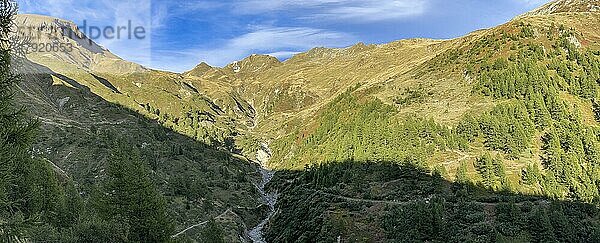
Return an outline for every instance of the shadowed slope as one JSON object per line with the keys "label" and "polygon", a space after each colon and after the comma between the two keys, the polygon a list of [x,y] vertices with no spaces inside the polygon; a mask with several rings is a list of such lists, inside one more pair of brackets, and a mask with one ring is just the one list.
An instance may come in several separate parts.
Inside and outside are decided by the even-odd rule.
{"label": "shadowed slope", "polygon": [[268,225],[267,238],[270,242],[406,242],[554,242],[597,242],[600,238],[600,215],[597,207],[576,202],[556,201],[542,197],[523,196],[509,192],[493,192],[469,183],[451,183],[436,175],[408,166],[399,166],[389,162],[373,163],[348,161],[310,167],[303,171],[278,171],[271,189],[280,192],[276,212]]}
{"label": "shadowed slope", "polygon": [[[111,146],[116,140],[121,140],[139,150],[141,158],[151,170],[151,179],[167,199],[169,214],[175,221],[177,230],[181,230],[197,223],[215,218],[218,226],[224,232],[222,237],[231,241],[238,241],[248,226],[254,225],[263,212],[257,208],[260,204],[258,191],[254,185],[261,179],[256,166],[245,159],[241,159],[163,127],[158,123],[124,107],[111,103],[92,93],[90,89],[65,76],[55,73],[42,66],[26,62],[23,73],[29,73],[23,77],[24,81],[18,86],[17,101],[26,106],[30,114],[41,122],[41,133],[33,149],[33,156],[48,160],[69,177],[73,179],[85,198],[104,180]],[[179,236],[198,240],[203,231],[203,227]]]}

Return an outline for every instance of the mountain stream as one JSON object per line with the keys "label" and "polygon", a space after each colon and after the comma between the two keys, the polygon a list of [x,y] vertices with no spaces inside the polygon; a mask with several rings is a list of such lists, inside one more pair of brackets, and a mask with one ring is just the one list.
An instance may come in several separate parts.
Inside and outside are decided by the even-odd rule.
{"label": "mountain stream", "polygon": [[269,207],[269,211],[266,216],[258,225],[251,229],[248,233],[248,237],[255,243],[266,243],[266,242],[263,236],[263,231],[264,227],[275,213],[275,205],[277,201],[278,193],[276,192],[269,192],[265,191],[265,187],[272,179],[275,173],[274,171],[267,169],[266,165],[271,156],[271,151],[266,143],[262,143],[261,148],[257,153],[257,159],[260,164],[259,171],[262,176],[261,182],[255,185],[261,195],[261,200],[263,201],[263,205],[267,205]]}

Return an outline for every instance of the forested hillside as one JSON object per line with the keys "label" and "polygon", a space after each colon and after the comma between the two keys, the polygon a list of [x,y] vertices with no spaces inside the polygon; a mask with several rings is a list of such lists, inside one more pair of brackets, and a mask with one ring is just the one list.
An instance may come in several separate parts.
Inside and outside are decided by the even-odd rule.
{"label": "forested hillside", "polygon": [[[600,31],[596,1],[558,0],[500,26],[448,40],[409,39],[380,45],[359,44],[341,49],[315,48],[283,62],[266,55],[254,55],[221,68],[202,64],[182,74],[151,70],[123,60],[98,45],[91,48],[75,44],[77,52],[67,53],[11,55],[5,47],[0,58],[0,167],[0,232],[6,241],[111,242],[246,242],[264,234],[267,242],[600,242]],[[40,28],[45,38],[73,44],[74,40],[45,31],[48,24],[74,25],[70,22],[45,16],[21,15],[14,19],[17,26]],[[15,5],[5,6],[0,27],[7,36]]]}
{"label": "forested hillside", "polygon": [[[595,156],[599,145],[597,119],[597,101],[600,76],[600,53],[591,43],[585,48],[578,40],[585,40],[577,30],[556,23],[537,26],[517,20],[482,35],[462,47],[446,51],[414,70],[418,79],[462,68],[465,82],[470,82],[473,87],[469,91],[473,97],[488,97],[494,101],[489,109],[466,111],[461,119],[453,123],[440,123],[433,117],[398,112],[413,102],[420,102],[436,92],[420,86],[409,90],[390,105],[371,95],[380,91],[380,87],[362,88],[360,84],[339,96],[319,112],[314,122],[275,142],[272,146],[276,152],[272,163],[278,168],[301,168],[305,165],[348,160],[361,161],[390,161],[443,172],[452,180],[460,167],[466,162],[470,179],[496,189],[509,188],[514,191],[563,199],[569,198],[589,202],[597,202],[599,198],[600,163]],[[491,156],[505,171],[502,176],[491,176],[489,171],[494,171]]]}
{"label": "forested hillside", "polygon": [[[2,52],[1,120],[2,172],[0,229],[3,242],[23,242],[27,240],[35,242],[161,242],[199,240],[211,237],[234,241],[244,238],[246,230],[256,224],[264,212],[260,207],[259,194],[254,184],[261,180],[256,166],[243,158],[218,149],[220,145],[202,142],[178,133],[127,107],[109,102],[93,93],[94,89],[44,66],[34,63],[5,48]],[[16,4],[4,0],[2,7],[3,21],[2,34],[7,35],[14,26],[10,23],[16,12]],[[208,221],[213,222],[211,227],[190,227]]]}
{"label": "forested hillside", "polygon": [[[44,72],[23,71],[22,81],[18,86],[17,100],[27,105],[27,114],[36,114],[40,124],[31,155],[47,165],[55,166],[57,173],[70,180],[81,204],[79,213],[73,219],[78,225],[57,229],[57,237],[66,237],[64,231],[77,233],[78,227],[87,227],[90,231],[74,237],[94,237],[93,232],[109,238],[90,241],[135,241],[136,237],[162,236],[159,241],[169,240],[170,236],[190,226],[216,218],[222,227],[221,237],[228,239],[238,239],[238,235],[243,235],[246,228],[255,223],[263,212],[255,207],[260,205],[258,192],[253,184],[259,180],[258,168],[246,160],[238,158],[227,152],[173,131],[148,118],[125,107],[110,103],[95,95],[86,88],[65,77],[51,75],[48,69]],[[202,239],[203,230],[188,230],[177,238]],[[57,79],[72,84],[72,88],[53,84]],[[45,68],[27,62],[21,65],[25,68]],[[144,233],[136,229],[129,226],[146,227]],[[144,219],[135,211],[143,212],[150,219]],[[113,208],[113,205],[128,205],[123,208]],[[106,220],[88,222],[89,218]],[[100,232],[94,227],[105,227]],[[147,225],[137,226],[143,220]],[[140,241],[156,241],[146,239]]]}
{"label": "forested hillside", "polygon": [[597,206],[576,202],[557,201],[543,197],[519,195],[506,190],[497,192],[477,186],[460,177],[457,182],[452,183],[443,178],[439,173],[432,173],[409,165],[401,166],[394,162],[369,163],[364,161],[341,161],[331,164],[309,167],[304,172],[292,171],[280,171],[273,183],[273,189],[281,192],[278,204],[279,211],[272,219],[267,232],[268,242],[333,242],[337,241],[344,242],[597,242],[600,238],[600,216]]}
{"label": "forested hillside", "polygon": [[[282,193],[278,205],[280,211],[273,219],[268,235],[274,241],[294,239],[334,241],[339,238],[348,241],[387,241],[413,239],[420,241],[456,242],[473,241],[594,242],[599,231],[597,208],[600,198],[600,161],[596,158],[599,144],[598,107],[600,76],[600,52],[598,34],[591,23],[598,23],[600,15],[589,13],[559,13],[548,16],[522,17],[496,28],[479,32],[456,42],[455,46],[420,65],[408,73],[415,84],[389,96],[388,84],[376,85],[360,84],[348,90],[316,113],[315,120],[272,144],[275,154],[272,163],[275,168],[304,169],[304,172],[283,172],[279,174],[281,186],[273,186]],[[462,116],[454,120],[438,119],[444,115],[423,105],[441,96],[439,88],[430,82],[449,82],[450,78],[463,83],[471,103],[481,103],[476,108],[461,111]],[[421,171],[410,176],[392,172],[403,169]],[[480,215],[480,218],[460,218],[465,215]]]}

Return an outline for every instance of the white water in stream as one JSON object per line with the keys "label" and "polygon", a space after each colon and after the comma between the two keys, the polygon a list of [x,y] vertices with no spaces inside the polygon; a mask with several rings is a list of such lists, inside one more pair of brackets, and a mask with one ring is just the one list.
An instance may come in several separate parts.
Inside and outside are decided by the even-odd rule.
{"label": "white water in stream", "polygon": [[262,231],[264,227],[268,222],[273,215],[275,211],[275,206],[277,199],[277,193],[273,192],[266,192],[264,189],[265,185],[273,178],[274,172],[268,170],[260,167],[260,171],[262,175],[262,181],[257,187],[262,197],[263,203],[269,206],[269,211],[266,218],[262,220],[259,224],[248,232],[250,239],[255,243],[266,243],[265,239],[264,239]]}
{"label": "white water in stream", "polygon": [[272,179],[275,173],[276,172],[266,169],[265,165],[270,158],[271,154],[270,150],[266,144],[262,144],[262,148],[257,152],[257,158],[262,166],[258,169],[262,176],[261,183],[255,185],[261,195],[262,202],[269,207],[269,211],[265,219],[262,220],[258,225],[251,229],[248,233],[249,238],[255,243],[266,243],[266,242],[263,236],[263,229],[275,212],[275,205],[277,201],[278,193],[276,192],[266,192],[265,187]]}

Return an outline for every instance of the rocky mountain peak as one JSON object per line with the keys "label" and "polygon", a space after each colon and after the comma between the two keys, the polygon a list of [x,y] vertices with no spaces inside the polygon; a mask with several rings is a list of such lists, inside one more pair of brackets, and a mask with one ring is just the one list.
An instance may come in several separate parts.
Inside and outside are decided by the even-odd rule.
{"label": "rocky mountain peak", "polygon": [[70,64],[82,69],[102,73],[134,73],[148,71],[142,66],[122,59],[86,36],[86,34],[73,22],[53,17],[40,15],[28,14],[18,14],[15,19],[15,23],[17,27],[18,35],[26,39],[31,45],[27,55],[29,59],[35,62],[43,62],[39,64],[50,64],[45,62],[51,60],[58,61]]}
{"label": "rocky mountain peak", "polygon": [[225,69],[233,71],[234,73],[245,72],[245,73],[250,72],[257,72],[266,70],[280,65],[282,63],[278,59],[274,57],[269,55],[264,55],[254,54],[242,60],[232,63],[226,66]]}
{"label": "rocky mountain peak", "polygon": [[556,0],[551,2],[544,5],[543,6],[528,13],[524,16],[545,15],[558,13],[571,12],[600,12],[600,0]]}
{"label": "rocky mountain peak", "polygon": [[202,62],[195,67],[189,71],[185,72],[184,75],[189,76],[194,76],[199,77],[210,71],[214,69],[215,68],[211,66],[204,62]]}
{"label": "rocky mountain peak", "polygon": [[16,17],[15,21],[18,31],[23,35],[31,37],[33,42],[40,43],[51,41],[64,40],[69,40],[73,41],[90,52],[95,54],[100,53],[109,54],[110,52],[87,37],[79,28],[76,24],[70,21],[59,19],[54,17],[30,14],[21,14]]}

